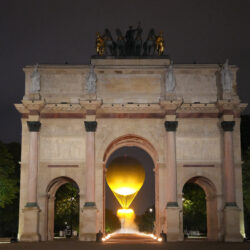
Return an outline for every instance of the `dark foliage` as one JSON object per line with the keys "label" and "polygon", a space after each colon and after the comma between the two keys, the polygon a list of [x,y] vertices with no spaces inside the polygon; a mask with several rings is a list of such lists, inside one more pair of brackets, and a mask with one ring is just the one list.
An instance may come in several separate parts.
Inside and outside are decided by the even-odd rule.
{"label": "dark foliage", "polygon": [[68,183],[63,185],[58,189],[56,193],[55,208],[55,224],[54,229],[56,234],[60,231],[58,230],[64,230],[65,228],[65,222],[69,225],[71,226],[72,230],[77,230],[79,233],[79,191],[77,186],[72,183]]}
{"label": "dark foliage", "polygon": [[18,229],[19,203],[19,197],[20,175],[20,166],[19,164],[21,152],[21,147],[19,143],[4,144],[0,142],[0,182],[1,188],[0,201],[1,204],[0,209],[0,237],[10,237],[8,236],[16,237]]}
{"label": "dark foliage", "polygon": [[115,215],[117,214],[114,214],[112,210],[106,209],[105,212],[105,232],[107,233],[111,233],[121,228],[121,224],[119,218]]}
{"label": "dark foliage", "polygon": [[147,209],[143,215],[137,216],[136,215],[135,223],[136,223],[138,227],[140,232],[142,232],[153,233],[154,231],[155,213],[155,208],[153,207],[151,207]]}
{"label": "dark foliage", "polygon": [[196,184],[192,183],[186,183],[183,189],[184,198],[183,203],[183,229],[188,231],[190,230],[194,230],[199,231],[202,233],[206,233],[207,228],[206,217],[206,204],[205,193],[201,187]]}

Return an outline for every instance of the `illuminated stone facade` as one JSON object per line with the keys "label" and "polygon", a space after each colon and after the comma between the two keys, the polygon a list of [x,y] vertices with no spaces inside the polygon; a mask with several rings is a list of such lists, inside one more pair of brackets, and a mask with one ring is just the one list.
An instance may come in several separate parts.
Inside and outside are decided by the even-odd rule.
{"label": "illuminated stone facade", "polygon": [[[106,162],[114,151],[125,146],[136,146],[146,151],[151,157],[154,163],[155,182],[156,232],[158,236],[162,230],[167,233],[168,241],[183,241],[182,190],[186,182],[191,181],[201,186],[206,193],[207,207],[207,223],[208,239],[222,241],[242,241],[244,233],[241,166],[240,135],[240,114],[246,105],[240,103],[236,90],[236,66],[230,66],[233,86],[230,92],[223,91],[220,76],[221,67],[217,65],[187,64],[174,64],[169,71],[170,60],[163,58],[157,59],[91,59],[92,69],[87,65],[39,65],[35,79],[30,78],[36,67],[30,66],[25,67],[25,94],[21,104],[14,104],[21,115],[22,131],[21,183],[19,226],[19,240],[24,241],[52,240],[54,232],[54,200],[57,189],[66,182],[76,182],[80,191],[80,213],[79,240],[94,241],[98,230],[104,231],[104,215],[105,201],[104,178]],[[34,82],[39,91],[32,91]]]}

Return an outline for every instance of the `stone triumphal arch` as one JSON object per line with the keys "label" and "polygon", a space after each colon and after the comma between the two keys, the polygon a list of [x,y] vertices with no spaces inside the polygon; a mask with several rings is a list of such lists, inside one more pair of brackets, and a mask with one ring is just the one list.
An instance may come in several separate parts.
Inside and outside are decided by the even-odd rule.
{"label": "stone triumphal arch", "polygon": [[156,233],[165,232],[169,241],[183,241],[183,230],[182,193],[185,183],[192,182],[201,186],[206,195],[208,236],[210,240],[229,241],[242,241],[244,233],[240,141],[240,114],[247,105],[240,103],[236,90],[236,66],[223,67],[213,64],[170,64],[170,60],[165,57],[142,59],[91,59],[91,67],[87,65],[42,65],[25,67],[25,94],[21,103],[15,105],[21,115],[22,131],[21,182],[20,188],[19,240],[24,241],[53,240],[53,209],[55,192],[60,186],[70,181],[79,187],[80,207],[79,240],[94,241],[98,230],[104,231],[104,187],[106,162],[112,153],[122,147],[139,147],[148,153],[153,160],[155,173]]}

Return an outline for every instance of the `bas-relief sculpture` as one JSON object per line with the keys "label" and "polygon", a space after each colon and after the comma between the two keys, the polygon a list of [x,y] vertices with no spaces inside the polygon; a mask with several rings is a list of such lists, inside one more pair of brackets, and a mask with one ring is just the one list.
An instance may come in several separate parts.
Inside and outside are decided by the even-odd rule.
{"label": "bas-relief sculpture", "polygon": [[40,89],[40,74],[38,70],[38,66],[40,65],[36,64],[35,67],[35,68],[30,77],[31,79],[31,85],[30,92],[31,94],[35,94],[39,93]]}
{"label": "bas-relief sculpture", "polygon": [[232,73],[229,68],[229,61],[230,60],[226,59],[226,62],[223,64],[221,72],[221,80],[223,89],[223,93],[224,91],[227,92],[231,92],[232,90],[232,85],[233,77]]}
{"label": "bas-relief sculpture", "polygon": [[175,89],[176,84],[176,80],[175,75],[173,69],[173,61],[171,61],[171,63],[168,69],[166,74],[165,81],[166,92],[169,93],[173,93]]}
{"label": "bas-relief sculpture", "polygon": [[92,65],[90,65],[90,69],[89,72],[86,77],[86,89],[88,94],[95,94],[96,92],[96,85],[97,77],[95,72],[94,71],[94,66]]}

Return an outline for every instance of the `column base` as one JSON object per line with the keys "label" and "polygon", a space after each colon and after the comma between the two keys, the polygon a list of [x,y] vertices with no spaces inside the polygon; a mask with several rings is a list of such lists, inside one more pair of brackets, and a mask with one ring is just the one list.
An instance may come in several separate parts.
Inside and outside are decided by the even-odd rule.
{"label": "column base", "polygon": [[240,232],[240,214],[241,210],[236,206],[226,206],[224,209],[224,226],[225,230],[224,239],[225,242],[241,242],[243,241],[243,237]]}
{"label": "column base", "polygon": [[31,207],[30,204],[23,209],[24,216],[24,220],[23,231],[20,237],[20,241],[25,242],[35,242],[40,241],[40,235],[38,232],[39,219],[39,215],[40,209],[36,206]]}
{"label": "column base", "polygon": [[[176,202],[175,204],[171,202],[166,208],[166,212],[167,228],[167,241],[181,241],[184,239],[180,217],[180,209]],[[176,205],[178,206],[173,206]]]}
{"label": "column base", "polygon": [[96,241],[97,225],[97,209],[94,203],[92,207],[90,203],[86,203],[86,204],[81,210],[80,227],[79,240],[82,241]]}

